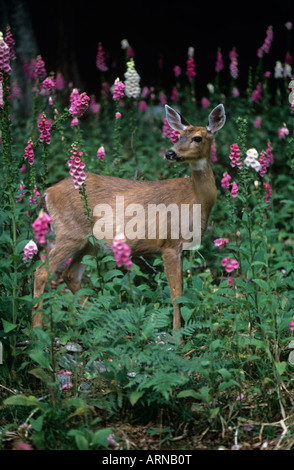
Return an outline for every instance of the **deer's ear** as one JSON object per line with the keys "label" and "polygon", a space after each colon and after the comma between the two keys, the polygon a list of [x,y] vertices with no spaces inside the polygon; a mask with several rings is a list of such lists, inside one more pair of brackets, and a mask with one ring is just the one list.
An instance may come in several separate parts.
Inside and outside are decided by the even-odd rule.
{"label": "deer's ear", "polygon": [[207,130],[213,133],[214,133],[221,129],[225,123],[226,119],[226,116],[224,106],[220,104],[214,108],[211,112],[208,118],[208,123]]}
{"label": "deer's ear", "polygon": [[165,104],[166,115],[167,121],[171,128],[177,131],[182,132],[190,125],[179,113],[169,106]]}

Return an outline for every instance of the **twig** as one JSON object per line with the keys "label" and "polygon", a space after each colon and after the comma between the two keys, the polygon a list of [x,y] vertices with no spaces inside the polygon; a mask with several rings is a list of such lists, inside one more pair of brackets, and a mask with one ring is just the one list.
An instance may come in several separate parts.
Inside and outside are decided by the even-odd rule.
{"label": "twig", "polygon": [[0,387],[14,394],[18,393],[17,392],[12,390],[1,384],[0,383]]}

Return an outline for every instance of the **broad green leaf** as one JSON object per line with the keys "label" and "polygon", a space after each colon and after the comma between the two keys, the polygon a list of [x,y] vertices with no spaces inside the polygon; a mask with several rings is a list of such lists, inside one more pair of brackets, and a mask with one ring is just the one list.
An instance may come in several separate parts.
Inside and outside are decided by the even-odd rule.
{"label": "broad green leaf", "polygon": [[184,390],[178,393],[178,398],[192,398],[199,399],[199,394],[194,391],[195,390],[187,389],[189,390]]}
{"label": "broad green leaf", "polygon": [[181,313],[184,320],[186,322],[190,319],[193,314],[194,309],[191,309],[185,306],[184,305],[181,309]]}
{"label": "broad green leaf", "polygon": [[51,368],[49,360],[49,355],[42,351],[33,351],[29,353],[29,354],[32,360],[33,360],[46,369],[50,370]]}
{"label": "broad green leaf", "polygon": [[276,368],[280,376],[282,376],[286,369],[287,365],[288,364],[284,361],[280,363],[276,362],[275,363]]}
{"label": "broad green leaf", "polygon": [[87,450],[89,449],[89,445],[87,439],[83,436],[80,434],[76,434],[75,437],[76,444],[79,450]]}
{"label": "broad green leaf", "polygon": [[2,320],[4,331],[6,333],[8,333],[17,327],[19,325],[11,323],[3,319]]}
{"label": "broad green leaf", "polygon": [[39,367],[40,368],[36,368],[29,371],[29,373],[33,375],[37,378],[43,382],[47,384],[52,383],[52,379],[51,377],[43,368]]}
{"label": "broad green leaf", "polygon": [[112,429],[110,428],[104,428],[106,429],[101,429],[96,432],[93,437],[92,440],[93,445],[95,446],[99,445],[101,447],[108,447],[108,442],[107,437],[111,435],[112,431]]}
{"label": "broad green leaf", "polygon": [[114,269],[109,271],[105,274],[104,279],[105,283],[106,282],[113,278],[113,277],[122,276],[123,274],[123,272],[117,269]]}
{"label": "broad green leaf", "polygon": [[36,431],[40,432],[42,430],[42,426],[44,417],[44,414],[43,414],[36,419],[31,418],[30,421],[30,423],[33,429]]}
{"label": "broad green leaf", "polygon": [[33,396],[18,395],[14,395],[4,400],[4,404],[6,405],[23,406],[29,406],[40,407],[40,404],[37,398]]}
{"label": "broad green leaf", "polygon": [[129,398],[131,405],[135,405],[140,398],[144,395],[144,392],[135,391],[133,392],[129,395]]}

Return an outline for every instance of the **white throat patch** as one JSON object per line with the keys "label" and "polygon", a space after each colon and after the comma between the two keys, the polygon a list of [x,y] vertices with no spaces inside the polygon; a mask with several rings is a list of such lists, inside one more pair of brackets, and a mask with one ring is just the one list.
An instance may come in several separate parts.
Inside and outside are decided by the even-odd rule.
{"label": "white throat patch", "polygon": [[206,168],[207,163],[206,158],[202,158],[198,160],[197,160],[192,163],[190,163],[191,167],[192,170],[197,171],[204,171]]}

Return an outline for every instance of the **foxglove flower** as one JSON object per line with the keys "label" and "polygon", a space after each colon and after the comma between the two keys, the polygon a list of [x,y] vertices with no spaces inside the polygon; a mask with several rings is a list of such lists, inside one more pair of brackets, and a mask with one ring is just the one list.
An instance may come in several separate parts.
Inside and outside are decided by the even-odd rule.
{"label": "foxglove flower", "polygon": [[27,263],[28,259],[32,259],[34,255],[38,253],[38,249],[36,243],[32,240],[30,240],[26,245],[24,248],[23,262],[26,263]]}
{"label": "foxglove flower", "polygon": [[177,77],[181,75],[182,71],[181,72],[181,67],[177,65],[175,66],[174,66],[173,70],[175,77]]}
{"label": "foxglove flower", "polygon": [[10,26],[7,26],[6,30],[5,43],[8,45],[10,53],[10,59],[12,60],[16,60],[15,49],[14,51],[15,43],[14,39],[12,35]]}
{"label": "foxglove flower", "polygon": [[211,159],[213,163],[214,161],[214,163],[218,161],[218,159],[216,153],[216,144],[214,140],[211,147]]}
{"label": "foxglove flower", "polygon": [[239,265],[238,261],[234,260],[235,259],[230,260],[229,257],[227,257],[223,259],[221,263],[223,267],[225,267],[226,272],[230,273],[231,272],[235,269],[238,269]]}
{"label": "foxglove flower", "polygon": [[262,119],[260,116],[257,116],[254,122],[254,126],[255,128],[259,128],[261,127]]}
{"label": "foxglove flower", "polygon": [[64,89],[65,83],[63,75],[61,73],[57,73],[55,81],[55,88],[60,91]]}
{"label": "foxglove flower", "polygon": [[238,168],[242,168],[242,163],[240,159],[240,150],[237,144],[232,144],[230,147],[230,153],[229,157],[231,161],[231,166],[233,167],[237,166]]}
{"label": "foxglove flower", "polygon": [[270,142],[268,142],[267,146],[269,147],[266,150],[266,152],[269,164],[273,164],[274,160],[274,156],[272,152],[273,149]]}
{"label": "foxglove flower", "polygon": [[55,88],[55,84],[54,81],[50,78],[46,78],[42,83],[41,85],[42,89],[47,93],[45,94],[50,94],[51,90],[53,90]]}
{"label": "foxglove flower", "polygon": [[292,69],[291,65],[286,63],[284,66],[283,75],[286,79],[287,77],[291,79],[293,74],[292,73]]}
{"label": "foxglove flower", "polygon": [[14,441],[12,445],[13,450],[29,451],[33,449],[31,445],[25,442],[21,441]]}
{"label": "foxglove flower", "polygon": [[175,144],[178,140],[178,139],[180,132],[176,130],[171,130],[170,135],[171,136],[169,136],[173,144]]}
{"label": "foxglove flower", "polygon": [[90,102],[90,110],[93,114],[97,114],[98,113],[100,109],[100,105],[96,102],[96,100],[95,96],[92,96]]}
{"label": "foxglove flower", "polygon": [[232,92],[233,97],[236,98],[240,95],[239,90],[235,87],[233,87]]}
{"label": "foxglove flower", "polygon": [[259,102],[261,98],[262,92],[262,87],[260,83],[258,83],[255,90],[254,89],[250,98],[252,102]]}
{"label": "foxglove flower", "polygon": [[39,138],[40,142],[45,142],[49,145],[51,141],[51,136],[50,132],[51,126],[51,122],[46,120],[46,115],[43,113],[42,113],[39,120],[38,125],[40,132],[40,136]]}
{"label": "foxglove flower", "polygon": [[[21,192],[23,193],[20,193],[18,197],[16,198],[16,202],[21,202],[26,193],[25,192]],[[25,186],[22,180],[21,183],[19,187],[20,191],[21,190],[25,189]]]}
{"label": "foxglove flower", "polygon": [[1,109],[4,105],[3,87],[3,85],[1,79],[0,80],[0,107]]}
{"label": "foxglove flower", "polygon": [[34,78],[36,79],[40,79],[46,76],[45,62],[42,59],[41,55],[38,55],[37,58],[35,65],[34,74]]}
{"label": "foxglove flower", "polygon": [[12,92],[11,94],[12,98],[20,98],[21,96],[21,90],[19,86],[18,87],[18,83],[19,82],[15,81],[12,84]]}
{"label": "foxglove flower", "polygon": [[3,38],[3,34],[4,33],[0,32],[0,70],[5,72],[10,75],[12,70],[11,71],[10,62],[10,51],[9,47]]}
{"label": "foxglove flower", "polygon": [[104,146],[101,146],[97,151],[97,158],[102,161],[104,160],[105,156],[105,151]]}
{"label": "foxglove flower", "polygon": [[129,270],[130,270],[132,266],[132,262],[130,259],[131,250],[129,246],[125,243],[125,238],[124,234],[119,234],[114,237],[112,245],[112,248],[116,262],[118,266],[118,267],[122,267],[124,265]]}
{"label": "foxglove flower", "polygon": [[247,167],[251,167],[255,169],[257,173],[261,168],[261,165],[259,161],[257,160],[258,156],[258,151],[257,153],[256,149],[252,148],[247,151],[246,154],[247,155],[245,159],[244,158],[244,163]]}
{"label": "foxglove flower", "polygon": [[223,177],[221,181],[221,186],[226,189],[229,189],[230,185],[231,176],[226,172],[224,174],[223,172]]}
{"label": "foxglove flower", "polygon": [[71,94],[70,97],[70,102],[69,113],[74,117],[78,118],[82,116],[87,109],[89,105],[90,98],[87,96],[85,92],[81,94],[80,95],[78,89],[74,89]]}
{"label": "foxglove flower", "polygon": [[28,159],[28,163],[31,165],[33,165],[34,161],[33,141],[30,139],[29,139],[28,143],[25,149],[24,158],[24,159]]}
{"label": "foxglove flower", "polygon": [[207,109],[210,105],[210,101],[205,97],[204,96],[201,100],[201,104],[203,109]]}
{"label": "foxglove flower", "polygon": [[40,194],[38,190],[37,191],[37,187],[35,184],[33,192],[36,197],[30,197],[29,202],[30,205],[37,204],[40,197]]}
{"label": "foxglove flower", "polygon": [[270,182],[265,182],[267,183],[262,183],[264,184],[265,192],[265,198],[266,202],[270,202],[270,200],[272,196],[272,189],[269,183]]}
{"label": "foxglove flower", "polygon": [[190,83],[192,83],[192,82],[196,75],[195,68],[194,58],[192,57],[188,57],[186,64],[187,68],[187,76]]}
{"label": "foxglove flower", "polygon": [[73,129],[74,126],[76,126],[80,123],[79,122],[78,118],[73,118],[70,125]]}
{"label": "foxglove flower", "polygon": [[124,75],[126,79],[125,82],[125,93],[127,97],[131,98],[135,98],[139,97],[140,93],[141,90],[139,85],[140,81],[140,77],[135,68],[134,60],[132,58],[128,61],[127,66],[127,71]]}
{"label": "foxglove flower", "polygon": [[125,86],[124,83],[119,80],[119,78],[117,78],[114,83],[113,100],[116,101],[123,99],[124,95]]}
{"label": "foxglove flower", "polygon": [[164,119],[164,123],[162,127],[161,132],[163,137],[169,137],[172,129],[171,128],[168,123],[166,116]]}
{"label": "foxglove flower", "polygon": [[215,69],[215,70],[217,73],[224,69],[223,59],[222,54],[220,49],[218,49],[217,54]]}
{"label": "foxglove flower", "polygon": [[229,239],[220,238],[215,240],[214,241],[215,246],[220,247],[218,248],[223,249],[225,245],[225,243],[229,243]]}
{"label": "foxglove flower", "polygon": [[72,178],[74,185],[75,189],[79,189],[79,188],[84,182],[86,178],[86,173],[85,175],[84,169],[86,165],[82,162],[81,157],[83,156],[83,152],[78,152],[78,150],[74,144],[71,151],[72,155],[71,158],[68,162],[68,166],[70,167],[70,171],[69,172]]}
{"label": "foxglove flower", "polygon": [[274,71],[274,75],[276,79],[281,78],[283,78],[283,67],[281,62],[280,61],[276,61],[275,69]]}
{"label": "foxglove flower", "polygon": [[227,264],[225,268],[226,272],[230,273],[231,272],[235,269],[238,269],[239,265],[238,261],[237,261],[233,259],[231,260],[230,260],[228,264]]}
{"label": "foxglove flower", "polygon": [[50,228],[49,225],[52,221],[51,217],[46,213],[42,210],[39,213],[37,218],[32,225],[32,226],[34,230],[37,243],[42,244],[40,245],[45,245],[46,242],[45,235],[49,233]]}
{"label": "foxglove flower", "polygon": [[115,449],[113,450],[117,450],[118,449],[118,445],[116,441],[115,440],[112,435],[109,435],[107,438],[108,443],[110,448]]}
{"label": "foxglove flower", "polygon": [[289,130],[285,127],[281,127],[283,128],[279,128],[278,131],[278,135],[280,139],[282,139],[287,135],[289,134]]}
{"label": "foxglove flower", "polygon": [[232,185],[231,193],[232,197],[236,198],[237,197],[238,189],[237,183],[234,182]]}
{"label": "foxglove flower", "polygon": [[231,61],[230,64],[230,73],[232,77],[232,78],[237,79],[238,77],[238,55],[234,47],[233,50],[229,52],[229,57]]}
{"label": "foxglove flower", "polygon": [[176,87],[173,87],[171,95],[171,100],[173,103],[177,103],[178,101],[179,96],[178,91]]}
{"label": "foxglove flower", "polygon": [[105,54],[101,43],[99,43],[96,57],[96,65],[99,71],[106,72],[108,69],[105,62]]}
{"label": "foxglove flower", "polygon": [[266,32],[266,36],[265,40],[263,44],[257,51],[257,55],[259,58],[263,57],[263,53],[269,53],[270,49],[273,39],[273,30],[272,26],[269,26]]}
{"label": "foxglove flower", "polygon": [[266,151],[261,152],[259,160],[261,166],[260,173],[260,174],[263,178],[267,172],[267,168],[273,163],[274,159],[274,157],[272,153],[272,148],[270,143],[268,143],[268,147]]}
{"label": "foxglove flower", "polygon": [[146,112],[147,108],[147,104],[145,100],[141,100],[139,104],[139,108],[138,106],[139,111],[143,113]]}

